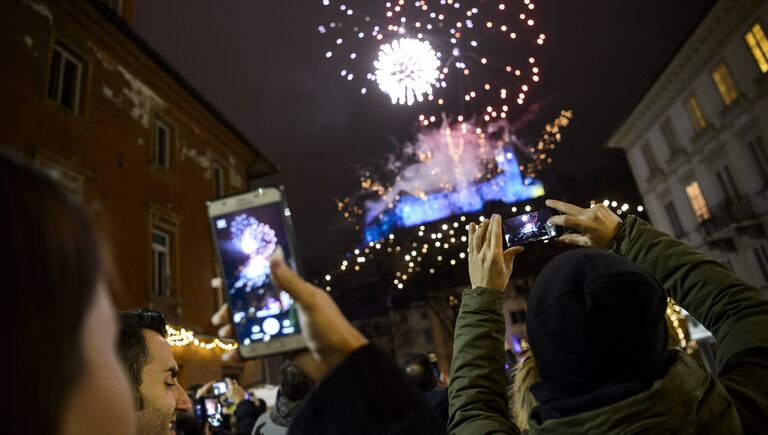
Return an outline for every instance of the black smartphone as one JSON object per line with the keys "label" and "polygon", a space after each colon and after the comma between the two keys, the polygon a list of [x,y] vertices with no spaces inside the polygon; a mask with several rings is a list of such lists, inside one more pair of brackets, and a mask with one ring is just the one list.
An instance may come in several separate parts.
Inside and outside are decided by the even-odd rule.
{"label": "black smartphone", "polygon": [[278,246],[282,249],[286,263],[301,274],[287,202],[281,188],[275,187],[265,187],[239,195],[220,199],[207,204],[216,251],[223,274],[224,285],[230,309],[231,320],[237,341],[240,355],[246,359],[305,348],[292,298],[272,280],[269,261]]}
{"label": "black smartphone", "polygon": [[564,227],[547,223],[549,219],[559,213],[555,210],[548,207],[544,207],[525,213],[504,217],[502,220],[502,227],[504,238],[504,242],[507,247],[516,246],[549,239],[559,237],[564,234]]}

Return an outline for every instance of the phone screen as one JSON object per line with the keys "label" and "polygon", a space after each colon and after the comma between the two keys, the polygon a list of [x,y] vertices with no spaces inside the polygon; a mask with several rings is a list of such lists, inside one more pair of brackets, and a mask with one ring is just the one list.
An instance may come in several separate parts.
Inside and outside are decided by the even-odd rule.
{"label": "phone screen", "polygon": [[222,395],[226,393],[228,389],[226,382],[222,381],[221,382],[217,382],[213,384],[213,391],[214,395]]}
{"label": "phone screen", "polygon": [[269,260],[278,245],[282,248],[286,262],[295,269],[296,265],[282,215],[287,212],[279,201],[265,204],[212,217],[216,240],[219,250],[228,293],[234,329],[238,341],[244,345],[259,342],[266,342],[274,338],[299,333],[299,327],[292,300],[288,293],[277,287],[271,278]]}
{"label": "phone screen", "polygon": [[205,398],[205,406],[207,418],[210,424],[215,427],[219,427],[223,421],[221,414],[221,405],[217,398]]}
{"label": "phone screen", "polygon": [[555,226],[547,223],[548,219],[553,216],[552,210],[548,208],[544,208],[532,212],[505,218],[502,223],[505,241],[508,246],[514,246],[559,236],[563,233]]}

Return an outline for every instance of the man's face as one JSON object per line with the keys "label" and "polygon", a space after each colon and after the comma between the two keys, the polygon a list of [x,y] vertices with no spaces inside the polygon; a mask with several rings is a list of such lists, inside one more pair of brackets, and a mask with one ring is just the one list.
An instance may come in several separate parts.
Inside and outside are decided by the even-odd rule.
{"label": "man's face", "polygon": [[143,402],[143,409],[138,411],[138,435],[160,435],[175,434],[176,412],[190,412],[191,404],[185,392],[177,382],[178,369],[170,346],[163,336],[154,331],[144,330],[144,337],[148,351],[148,361],[142,370],[142,382],[140,386],[140,392]]}

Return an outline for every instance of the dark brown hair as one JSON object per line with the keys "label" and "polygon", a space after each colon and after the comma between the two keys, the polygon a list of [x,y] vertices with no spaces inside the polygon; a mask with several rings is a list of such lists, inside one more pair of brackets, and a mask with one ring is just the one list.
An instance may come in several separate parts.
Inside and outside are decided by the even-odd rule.
{"label": "dark brown hair", "polygon": [[81,337],[84,318],[92,302],[97,282],[101,274],[101,261],[96,237],[89,221],[78,204],[64,194],[53,180],[12,157],[0,153],[0,277],[3,281],[4,304],[3,329],[9,335],[11,364],[5,390],[11,392],[18,406],[34,408],[34,418],[30,420],[28,414],[14,410],[5,414],[10,421],[10,433],[28,432],[31,424],[38,433],[57,433],[65,403],[82,372],[82,352]]}
{"label": "dark brown hair", "polygon": [[149,361],[149,351],[144,334],[144,330],[154,331],[166,338],[166,323],[164,315],[160,312],[144,309],[134,309],[134,310],[118,312],[120,327],[118,346],[118,351],[123,365],[130,378],[133,388],[135,404],[138,410],[144,409],[144,403],[140,391],[142,380],[142,370]]}

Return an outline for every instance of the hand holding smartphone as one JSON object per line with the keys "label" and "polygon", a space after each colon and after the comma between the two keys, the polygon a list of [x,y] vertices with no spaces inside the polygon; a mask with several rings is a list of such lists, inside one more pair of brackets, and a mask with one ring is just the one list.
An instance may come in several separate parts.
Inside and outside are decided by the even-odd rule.
{"label": "hand holding smartphone", "polygon": [[292,297],[272,280],[269,259],[280,248],[285,259],[296,271],[300,269],[295,244],[289,209],[282,190],[276,187],[265,187],[239,195],[220,199],[207,204],[216,250],[223,276],[232,324],[240,355],[245,359],[299,349],[305,347]]}

